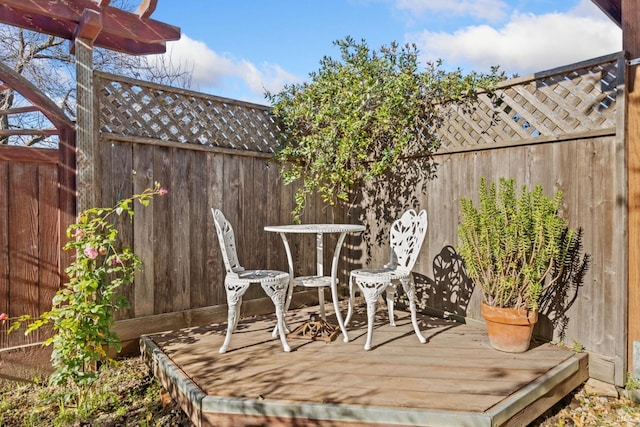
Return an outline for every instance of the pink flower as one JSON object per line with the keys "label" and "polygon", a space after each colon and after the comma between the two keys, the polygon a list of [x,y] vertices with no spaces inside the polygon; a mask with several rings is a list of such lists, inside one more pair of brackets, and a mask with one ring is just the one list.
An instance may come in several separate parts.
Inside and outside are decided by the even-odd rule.
{"label": "pink flower", "polygon": [[1,320],[4,324],[4,320],[5,321],[10,317],[5,313],[0,313],[0,322]]}
{"label": "pink flower", "polygon": [[168,192],[168,190],[164,188],[162,188],[159,190],[159,194],[162,196],[166,195]]}
{"label": "pink flower", "polygon": [[85,256],[89,258],[89,259],[93,259],[97,258],[98,254],[98,251],[94,248],[91,246],[86,246],[83,252]]}

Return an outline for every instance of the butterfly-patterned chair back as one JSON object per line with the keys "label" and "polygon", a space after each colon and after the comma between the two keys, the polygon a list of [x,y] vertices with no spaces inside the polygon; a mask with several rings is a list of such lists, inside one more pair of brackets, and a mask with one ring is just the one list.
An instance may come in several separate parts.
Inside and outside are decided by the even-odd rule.
{"label": "butterfly-patterned chair back", "polygon": [[416,261],[425,237],[428,223],[427,218],[427,214],[425,210],[421,210],[417,215],[414,209],[409,209],[401,217],[393,223],[390,232],[391,263],[396,269],[407,272],[411,272]]}
{"label": "butterfly-patterned chair back", "polygon": [[238,258],[234,233],[233,228],[219,209],[212,209],[216,230],[223,257],[225,268],[227,273],[234,273],[245,270],[240,264]]}

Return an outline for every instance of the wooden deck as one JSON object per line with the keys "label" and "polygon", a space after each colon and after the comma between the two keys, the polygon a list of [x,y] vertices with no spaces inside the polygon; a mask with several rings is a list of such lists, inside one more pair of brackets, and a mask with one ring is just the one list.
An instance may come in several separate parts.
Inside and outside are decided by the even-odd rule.
{"label": "wooden deck", "polygon": [[[489,347],[484,328],[425,316],[419,318],[427,343],[420,344],[413,332],[408,313],[397,311],[397,327],[389,327],[385,310],[379,309],[373,340],[374,349],[368,352],[363,350],[366,331],[364,312],[360,311],[349,326],[350,343],[344,343],[341,335],[331,343],[298,339],[288,339],[293,351],[284,354],[279,339],[270,338],[276,316],[264,316],[241,320],[227,353],[222,355],[217,352],[223,340],[226,324],[219,324],[145,336],[141,337],[141,350],[156,376],[197,426],[441,426],[525,426],[588,378],[588,356],[549,344],[533,344],[531,350],[521,354],[502,353]],[[288,312],[289,325],[291,330],[308,318],[313,308]]]}

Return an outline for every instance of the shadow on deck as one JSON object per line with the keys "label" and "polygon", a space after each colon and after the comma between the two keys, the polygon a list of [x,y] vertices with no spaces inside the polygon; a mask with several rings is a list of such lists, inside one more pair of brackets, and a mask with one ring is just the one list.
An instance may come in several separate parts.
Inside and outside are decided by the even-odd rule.
{"label": "shadow on deck", "polygon": [[[217,352],[223,341],[226,323],[149,335],[141,337],[141,351],[156,376],[197,426],[526,426],[588,378],[588,355],[549,344],[533,343],[529,351],[519,354],[502,353],[489,346],[484,328],[426,316],[418,318],[427,343],[420,344],[413,331],[408,313],[396,311],[397,327],[389,327],[385,311],[380,309],[373,337],[373,349],[367,352],[363,350],[366,333],[366,320],[361,310],[349,325],[350,343],[344,343],[341,334],[332,342],[289,339],[292,352],[283,352],[279,339],[270,337],[276,316],[262,316],[241,320],[225,355]],[[288,324],[292,330],[310,315],[316,307],[288,312]]]}

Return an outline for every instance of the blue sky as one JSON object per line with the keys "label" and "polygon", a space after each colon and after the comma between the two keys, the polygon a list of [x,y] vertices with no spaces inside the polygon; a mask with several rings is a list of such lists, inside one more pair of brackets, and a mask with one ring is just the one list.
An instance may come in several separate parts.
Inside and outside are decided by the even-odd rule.
{"label": "blue sky", "polygon": [[264,91],[278,92],[286,83],[300,82],[307,79],[310,72],[318,70],[320,60],[325,54],[338,59],[339,53],[332,42],[348,35],[357,40],[365,39],[370,48],[377,49],[394,41],[401,43],[416,43],[424,61],[442,59],[446,69],[461,68],[465,71],[488,71],[491,65],[497,65],[509,75],[524,75],[619,51],[622,47],[621,31],[589,0],[247,0],[159,0],[152,18],[181,28],[181,41],[167,43],[167,52],[174,62],[193,68],[192,89],[226,97],[265,104]]}

